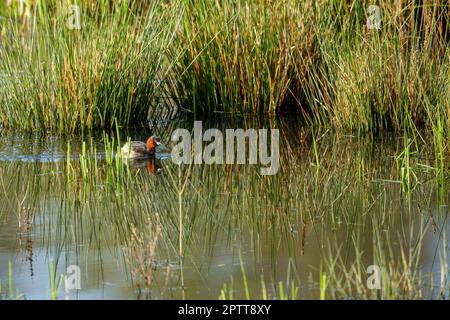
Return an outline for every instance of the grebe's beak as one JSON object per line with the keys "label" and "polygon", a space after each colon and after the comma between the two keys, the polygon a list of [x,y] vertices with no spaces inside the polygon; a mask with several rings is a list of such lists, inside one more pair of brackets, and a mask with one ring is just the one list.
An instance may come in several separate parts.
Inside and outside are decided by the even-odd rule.
{"label": "grebe's beak", "polygon": [[158,146],[160,151],[170,151],[170,149],[162,143],[158,141],[157,143],[157,147]]}

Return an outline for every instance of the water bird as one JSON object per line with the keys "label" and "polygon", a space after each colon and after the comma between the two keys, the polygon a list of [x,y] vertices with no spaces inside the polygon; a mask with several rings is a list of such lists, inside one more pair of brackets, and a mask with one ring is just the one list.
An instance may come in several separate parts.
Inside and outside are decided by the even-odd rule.
{"label": "water bird", "polygon": [[137,141],[133,141],[125,143],[121,150],[122,150],[123,157],[133,159],[147,159],[151,157],[155,154],[155,150],[157,146],[161,145],[160,138],[156,136],[150,136],[146,142]]}

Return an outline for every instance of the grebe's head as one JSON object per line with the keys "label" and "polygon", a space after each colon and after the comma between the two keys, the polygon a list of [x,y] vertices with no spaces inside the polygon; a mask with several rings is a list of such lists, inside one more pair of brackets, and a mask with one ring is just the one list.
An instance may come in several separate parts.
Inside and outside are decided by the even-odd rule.
{"label": "grebe's head", "polygon": [[147,150],[150,152],[154,151],[156,147],[157,146],[161,145],[160,138],[156,136],[153,136],[149,137],[146,144],[147,144]]}

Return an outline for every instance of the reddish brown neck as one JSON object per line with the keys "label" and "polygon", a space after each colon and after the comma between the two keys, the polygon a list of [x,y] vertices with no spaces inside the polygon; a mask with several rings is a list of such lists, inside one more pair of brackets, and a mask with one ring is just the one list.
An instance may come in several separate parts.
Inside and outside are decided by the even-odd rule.
{"label": "reddish brown neck", "polygon": [[149,152],[153,152],[156,146],[156,145],[155,141],[151,138],[150,137],[147,141],[146,146],[147,144],[147,151]]}

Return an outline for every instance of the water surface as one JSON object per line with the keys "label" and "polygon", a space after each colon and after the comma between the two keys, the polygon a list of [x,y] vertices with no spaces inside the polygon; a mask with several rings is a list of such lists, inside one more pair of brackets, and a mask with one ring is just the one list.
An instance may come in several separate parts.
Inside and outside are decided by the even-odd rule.
{"label": "water surface", "polygon": [[[73,137],[4,133],[0,134],[0,273],[4,298],[9,296],[8,262],[12,261],[12,279],[15,298],[51,299],[50,264],[56,264],[56,276],[63,275],[69,265],[78,265],[81,271],[81,289],[69,291],[68,299],[190,299],[245,298],[247,291],[251,298],[281,298],[284,292],[289,298],[316,299],[320,296],[320,274],[327,278],[326,298],[423,298],[448,296],[448,254],[448,171],[438,171],[433,151],[427,143],[412,144],[409,158],[405,157],[405,138],[392,136],[383,139],[340,135],[327,131],[311,131],[295,120],[226,118],[204,122],[204,128],[280,129],[280,170],[275,176],[261,176],[260,165],[175,165],[164,151],[152,162],[121,168],[114,159],[109,161],[103,133]],[[147,129],[120,132],[121,139],[143,140],[152,133],[160,135],[168,148],[171,133],[178,127],[193,129],[193,121],[184,121],[151,131]],[[383,277],[381,290],[368,290],[366,269],[371,265],[379,265]],[[56,296],[65,299],[64,283]],[[117,140],[116,133],[110,133],[107,138]]]}

